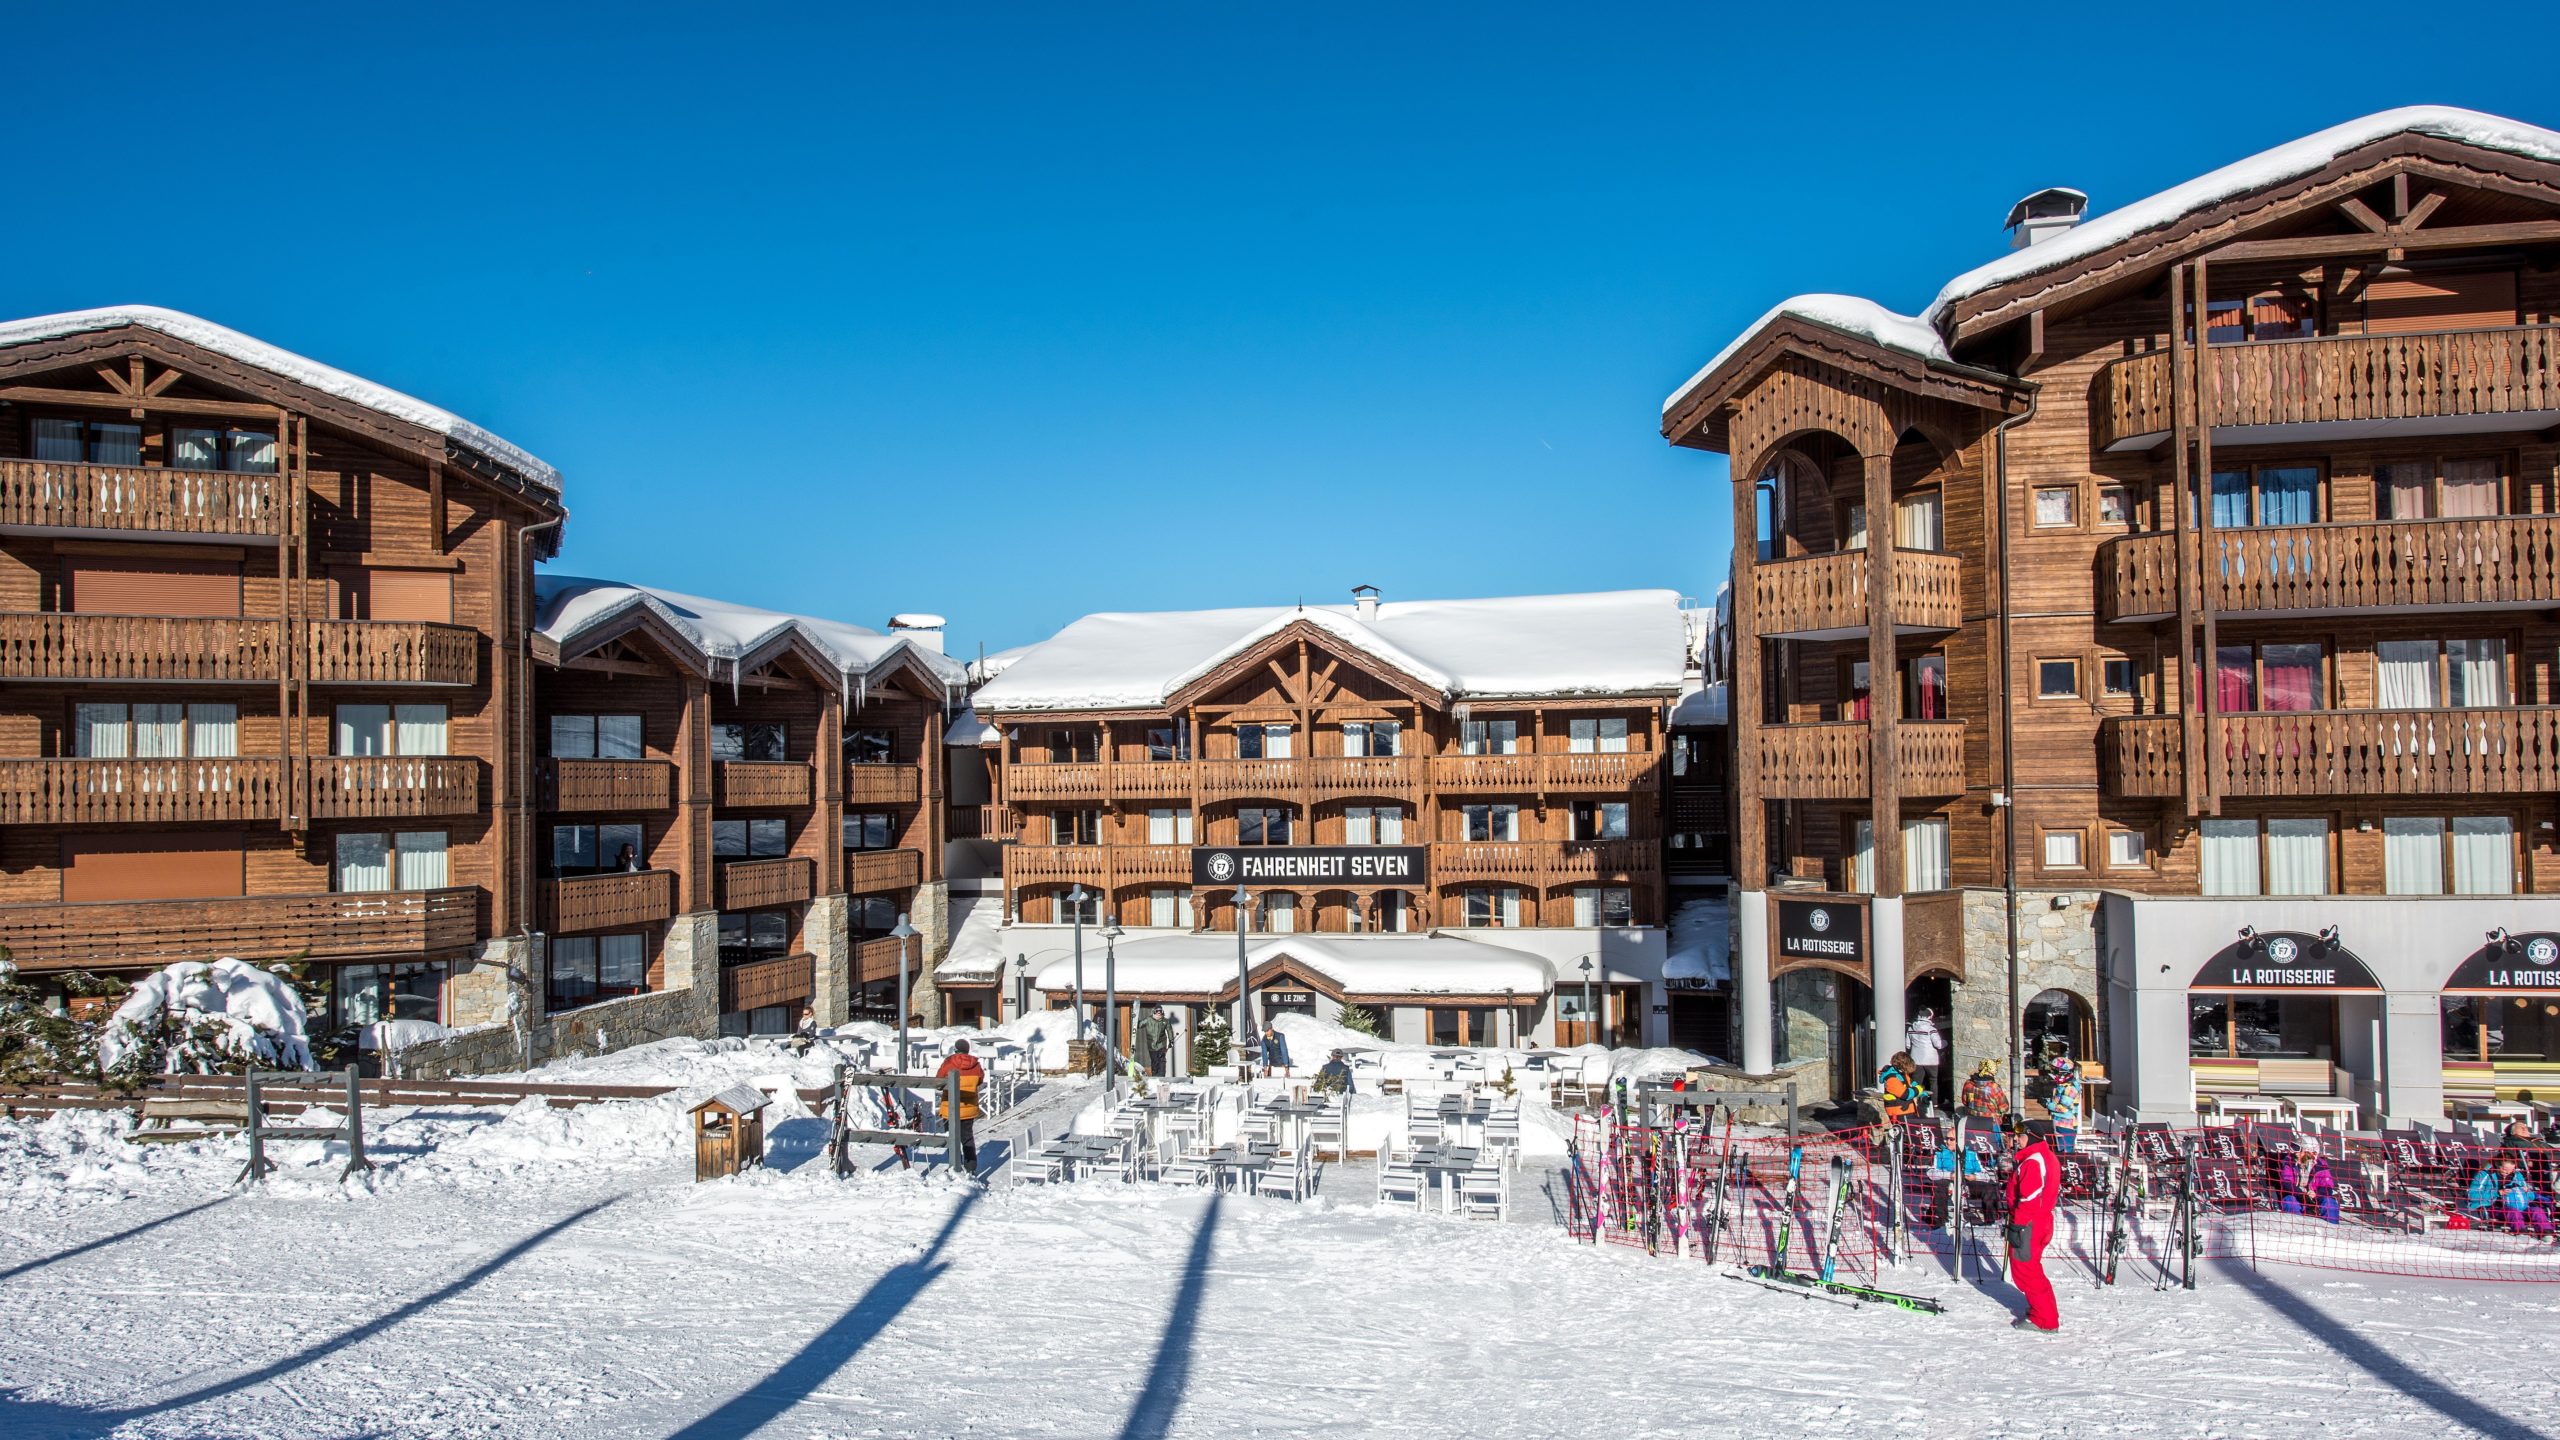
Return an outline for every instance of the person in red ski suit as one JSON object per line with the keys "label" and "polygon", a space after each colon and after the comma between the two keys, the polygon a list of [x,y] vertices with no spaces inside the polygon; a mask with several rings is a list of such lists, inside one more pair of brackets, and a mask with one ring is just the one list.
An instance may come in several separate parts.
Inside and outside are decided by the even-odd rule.
{"label": "person in red ski suit", "polygon": [[2061,1188],[2059,1163],[2040,1126],[2034,1132],[2012,1129],[2024,1141],[2008,1180],[2006,1192],[2010,1222],[2009,1266],[2012,1280],[2029,1300],[2027,1314],[2013,1321],[2015,1327],[2029,1326],[2049,1332],[2060,1326],[2054,1289],[2042,1266],[2042,1256],[2054,1233],[2055,1211]]}

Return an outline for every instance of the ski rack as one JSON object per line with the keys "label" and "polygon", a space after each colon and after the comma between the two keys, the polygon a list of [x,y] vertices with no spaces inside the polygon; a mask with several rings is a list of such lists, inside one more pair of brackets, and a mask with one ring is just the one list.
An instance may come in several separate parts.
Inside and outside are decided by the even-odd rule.
{"label": "ski rack", "polygon": [[840,1177],[852,1173],[851,1144],[885,1144],[899,1149],[902,1162],[906,1148],[930,1147],[942,1150],[947,1170],[957,1173],[956,1130],[947,1123],[941,1132],[917,1128],[861,1128],[851,1124],[850,1094],[855,1088],[882,1091],[941,1091],[945,1116],[958,1116],[960,1109],[958,1074],[939,1077],[899,1072],[860,1071],[841,1063],[836,1070],[830,1149],[834,1173]]}
{"label": "ski rack", "polygon": [[369,1172],[375,1168],[366,1155],[363,1134],[361,1083],[357,1067],[350,1065],[344,1071],[346,1096],[345,1113],[336,1126],[272,1125],[266,1119],[261,1088],[262,1079],[284,1082],[300,1080],[308,1072],[265,1070],[252,1066],[244,1072],[245,1092],[244,1129],[248,1139],[248,1157],[234,1184],[261,1184],[277,1167],[266,1155],[265,1141],[272,1139],[344,1139],[348,1146],[348,1159],[339,1176],[341,1182],[359,1172]]}
{"label": "ski rack", "polygon": [[[1785,1108],[1787,1137],[1792,1140],[1801,1136],[1795,1089],[1792,1084],[1783,1090],[1749,1090],[1675,1088],[1667,1082],[1645,1079],[1633,1087],[1638,1110],[1648,1111],[1655,1106],[1709,1110],[1719,1107],[1732,1108],[1745,1104],[1781,1104]],[[1648,1115],[1644,1123],[1652,1123]]]}

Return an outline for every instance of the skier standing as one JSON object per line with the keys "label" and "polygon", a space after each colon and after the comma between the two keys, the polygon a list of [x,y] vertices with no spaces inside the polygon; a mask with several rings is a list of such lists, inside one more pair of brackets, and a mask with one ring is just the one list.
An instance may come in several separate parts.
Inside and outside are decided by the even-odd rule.
{"label": "skier standing", "polygon": [[2077,1066],[2062,1043],[2056,1042],[2047,1066],[2050,1091],[2046,1104],[2053,1131],[2053,1146],[2058,1153],[2067,1154],[2075,1152],[2082,1105],[2080,1074]]}
{"label": "skier standing", "polygon": [[2041,1134],[2027,1131],[2018,1125],[2022,1144],[2006,1188],[2009,1216],[2009,1258],[2011,1278],[2028,1299],[2027,1314],[2014,1320],[2012,1326],[2052,1332],[2060,1328],[2054,1289],[2042,1266],[2042,1255],[2052,1237],[2061,1185],[2058,1159]]}
{"label": "skier standing", "polygon": [[1908,1050],[1896,1053],[1879,1074],[1878,1088],[1882,1095],[1881,1110],[1884,1123],[1896,1124],[1911,1117],[1926,1105],[1927,1088],[1920,1078],[1919,1062]]}

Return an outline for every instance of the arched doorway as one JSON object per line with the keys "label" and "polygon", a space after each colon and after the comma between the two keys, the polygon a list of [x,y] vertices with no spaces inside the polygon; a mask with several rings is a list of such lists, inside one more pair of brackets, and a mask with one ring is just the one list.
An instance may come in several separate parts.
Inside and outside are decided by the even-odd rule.
{"label": "arched doorway", "polygon": [[2041,991],[2028,1002],[2021,1016],[2027,1068],[2032,1072],[2055,1042],[2060,1042],[2083,1068],[2103,1062],[2097,1051],[2097,1028],[2093,1008],[2081,996],[2059,988]]}

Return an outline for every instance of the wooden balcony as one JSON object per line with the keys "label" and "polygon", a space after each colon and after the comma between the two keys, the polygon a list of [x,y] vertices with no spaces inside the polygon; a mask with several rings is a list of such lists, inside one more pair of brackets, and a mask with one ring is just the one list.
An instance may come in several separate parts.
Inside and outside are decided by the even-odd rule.
{"label": "wooden balcony", "polygon": [[848,894],[868,894],[912,888],[922,882],[922,854],[912,849],[871,851],[849,851],[846,857],[846,889]]}
{"label": "wooden balcony", "polygon": [[1266,797],[1285,800],[1295,797],[1308,772],[1305,768],[1319,763],[1298,758],[1270,759],[1215,759],[1196,761],[1199,794],[1207,801]]}
{"label": "wooden balcony", "polygon": [[715,804],[724,809],[777,808],[803,808],[814,803],[814,768],[807,763],[792,762],[721,761],[715,765]]}
{"label": "wooden balcony", "polygon": [[810,900],[815,892],[815,862],[808,857],[785,857],[768,859],[723,861],[717,874],[718,908],[727,912],[793,904]]}
{"label": "wooden balcony", "polygon": [[1192,780],[1190,761],[1135,761],[1119,763],[1108,768],[1107,784],[1120,799],[1168,799],[1189,797]]}
{"label": "wooden balcony", "polygon": [[[2469,331],[2337,337],[2206,346],[2200,356],[2217,443],[2277,443],[2387,434],[2417,435],[2498,428],[2543,428],[2560,409],[2560,326],[2528,326]],[[2103,450],[2142,449],[2162,442],[2173,428],[2174,390],[2169,352],[2159,351],[2116,360],[2101,373],[2093,401],[2094,442]],[[2483,417],[2515,417],[2513,426],[2483,426]]]}
{"label": "wooden balcony", "polygon": [[879,936],[855,941],[852,948],[852,982],[857,988],[866,983],[894,978],[898,975],[901,949],[905,949],[911,977],[924,961],[921,942],[901,942],[893,937]]}
{"label": "wooden balcony", "polygon": [[893,806],[919,803],[922,793],[922,772],[919,766],[911,764],[861,764],[846,766],[844,780],[844,802],[849,806]]}
{"label": "wooden balcony", "polygon": [[[1804,638],[1844,638],[1865,633],[1869,623],[1868,596],[1869,552],[1862,549],[1752,564],[1755,626],[1762,635]],[[1899,549],[1893,553],[1893,621],[1897,632],[1955,629],[1961,625],[1961,560],[1955,554]]]}
{"label": "wooden balcony", "polygon": [[545,760],[541,772],[541,809],[559,813],[633,812],[666,810],[673,807],[675,768],[671,761],[642,759],[571,759]]}
{"label": "wooden balcony", "polygon": [[955,839],[971,839],[1002,841],[1017,838],[1019,830],[1019,817],[1012,807],[1004,805],[955,806],[950,813],[951,837]]}
{"label": "wooden balcony", "polygon": [[[2222,615],[2243,616],[2560,604],[2560,515],[2527,515],[2420,521],[2381,521],[2213,530],[2201,571],[2213,585],[2214,606]],[[2176,535],[2161,533],[2119,537],[2101,549],[2102,602],[2108,621],[2154,620],[2176,613],[2178,579]]]}
{"label": "wooden balcony", "polygon": [[795,1005],[807,1000],[814,992],[814,956],[795,954],[723,967],[720,974],[722,1011],[736,1012],[780,1005]]}
{"label": "wooden balcony", "polygon": [[1004,850],[1006,882],[1012,887],[1031,885],[1081,885],[1096,889],[1137,884],[1189,885],[1191,875],[1189,846],[1172,845],[1076,846],[1016,845]]}
{"label": "wooden balcony", "polygon": [[670,919],[675,912],[676,875],[673,871],[649,870],[562,878],[544,882],[542,895],[544,918],[551,933],[567,933],[652,925]]}
{"label": "wooden balcony", "polygon": [[[2204,759],[2216,767],[2215,788],[2221,795],[2242,797],[2421,796],[2544,793],[2560,789],[2560,706],[2422,710],[2346,710],[2235,714],[2215,717]],[[2185,793],[2180,716],[2110,717],[2102,728],[2102,771],[2113,794],[2139,797],[2176,797]]]}
{"label": "wooden balcony", "polygon": [[196,536],[274,537],[280,530],[278,475],[11,459],[0,461],[0,529]]}
{"label": "wooden balcony", "polygon": [[308,761],[311,773],[311,815],[318,819],[396,818],[466,815],[476,813],[480,805],[480,759],[466,756],[387,756],[379,757],[318,757]]}
{"label": "wooden balcony", "polygon": [[[0,759],[0,823],[48,825],[273,821],[284,813],[288,791],[285,764],[274,757]],[[296,763],[310,772],[311,816],[321,819],[434,817],[476,813],[480,804],[479,761],[470,757],[318,757]]]}
{"label": "wooden balcony", "polygon": [[1618,879],[1657,872],[1661,867],[1658,839],[1608,841],[1487,843],[1483,842],[1440,843],[1431,847],[1431,878],[1434,885],[1492,882],[1538,887],[1576,881]]}
{"label": "wooden balcony", "polygon": [[1525,753],[1502,755],[1444,755],[1431,758],[1431,773],[1435,788],[1445,794],[1529,794],[1537,792],[1540,774],[1537,755]]}
{"label": "wooden balcony", "polygon": [[[88,615],[53,612],[0,612],[0,678],[77,681],[273,682],[280,669],[279,622],[252,618]],[[469,685],[476,681],[479,635],[469,628],[421,622],[322,621],[306,625],[306,677],[317,683]]]}
{"label": "wooden balcony", "polygon": [[1553,753],[1539,756],[1543,788],[1550,792],[1620,792],[1648,787],[1656,782],[1663,768],[1663,753],[1641,751],[1617,753]]}
{"label": "wooden balcony", "polygon": [[467,686],[476,682],[480,635],[468,627],[424,622],[320,621],[309,623],[306,676],[315,683],[388,684]]}
{"label": "wooden balcony", "polygon": [[1419,787],[1428,771],[1428,762],[1420,757],[1402,756],[1338,756],[1309,759],[1305,764],[1310,785],[1317,799],[1347,799],[1371,796],[1394,797],[1407,795]]}
{"label": "wooden balcony", "polygon": [[470,886],[431,890],[284,895],[198,900],[108,902],[0,907],[0,943],[20,967],[31,970],[154,968],[183,960],[208,961],[226,956],[268,961],[302,955],[315,959],[418,958],[466,952],[479,939],[479,892]]}
{"label": "wooden balcony", "polygon": [[[1871,800],[1870,726],[1863,721],[1761,727],[1756,733],[1761,744],[1760,785],[1763,797],[1777,799]],[[1952,796],[1965,790],[1964,721],[1901,721],[1895,725],[1901,795],[1920,797]]]}
{"label": "wooden balcony", "polygon": [[1012,764],[1003,769],[1003,782],[1008,800],[1023,803],[1081,801],[1100,801],[1106,797],[1104,767],[1097,763],[1065,763],[1061,764]]}

